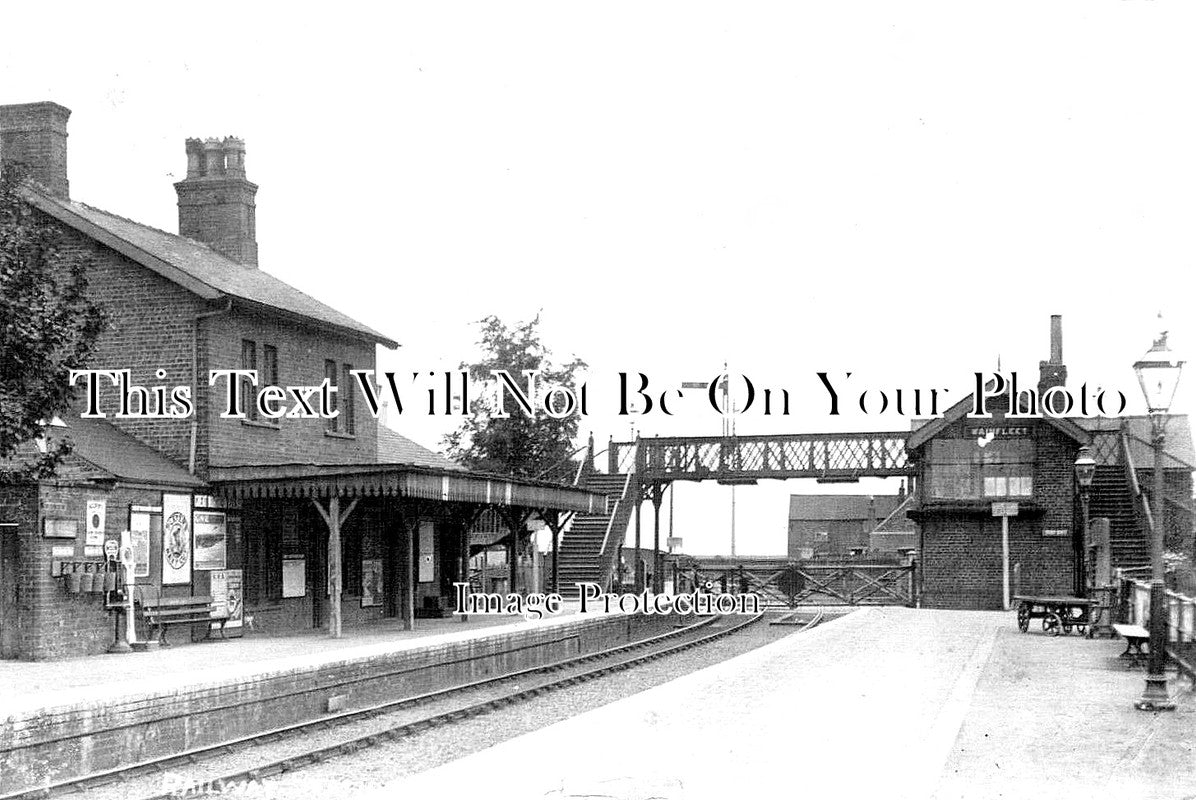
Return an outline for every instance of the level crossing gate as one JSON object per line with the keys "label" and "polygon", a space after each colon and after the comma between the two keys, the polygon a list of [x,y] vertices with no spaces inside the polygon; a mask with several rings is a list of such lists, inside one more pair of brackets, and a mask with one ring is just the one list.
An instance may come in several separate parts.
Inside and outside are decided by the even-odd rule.
{"label": "level crossing gate", "polygon": [[785,559],[741,558],[708,558],[682,557],[675,563],[674,584],[678,591],[698,589],[709,591],[745,593],[750,592],[760,596],[762,607],[775,609],[814,605],[881,605],[914,606],[916,601],[916,564],[840,561],[796,561]]}

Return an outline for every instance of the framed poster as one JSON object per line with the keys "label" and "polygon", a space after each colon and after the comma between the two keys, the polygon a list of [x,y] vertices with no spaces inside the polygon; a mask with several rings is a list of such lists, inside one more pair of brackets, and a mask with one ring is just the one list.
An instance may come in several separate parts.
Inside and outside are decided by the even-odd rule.
{"label": "framed poster", "polygon": [[224,570],[227,565],[227,547],[226,516],[224,512],[198,511],[194,511],[194,570]]}
{"label": "framed poster", "polygon": [[192,526],[191,495],[163,494],[163,544],[162,585],[191,583],[192,557]]}
{"label": "framed poster", "polygon": [[243,574],[241,570],[232,570],[225,569],[210,571],[210,593],[213,603],[213,617],[227,617],[224,627],[225,631],[242,627],[243,615]]}
{"label": "framed poster", "polygon": [[43,536],[47,538],[76,538],[78,529],[77,520],[72,519],[50,518],[43,518]]}
{"label": "framed poster", "polygon": [[362,585],[361,592],[361,607],[372,607],[381,606],[383,601],[383,572],[381,559],[364,559],[361,563],[362,567],[361,576]]}
{"label": "framed poster", "polygon": [[306,566],[305,557],[301,555],[285,555],[282,561],[282,598],[297,598],[306,596]]}
{"label": "framed poster", "polygon": [[144,578],[149,576],[150,558],[150,513],[134,511],[130,516],[130,544],[132,548],[134,557],[134,567],[133,574],[134,578]]}
{"label": "framed poster", "polygon": [[430,521],[420,522],[418,542],[418,582],[427,583],[436,581],[435,564],[435,556],[434,523]]}
{"label": "framed poster", "polygon": [[106,509],[106,500],[86,500],[86,533],[85,546],[102,546],[104,541]]}

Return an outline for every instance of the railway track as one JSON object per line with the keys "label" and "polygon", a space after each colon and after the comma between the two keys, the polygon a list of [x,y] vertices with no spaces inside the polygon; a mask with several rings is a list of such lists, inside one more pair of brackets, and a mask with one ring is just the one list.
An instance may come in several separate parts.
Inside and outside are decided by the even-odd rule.
{"label": "railway track", "polygon": [[[315,720],[293,724],[237,739],[1,797],[0,800],[27,800],[58,797],[107,788],[124,797],[137,796],[148,800],[201,796],[311,765],[388,741],[394,741],[437,726],[472,717],[559,689],[623,670],[728,636],[763,619],[762,613],[720,628],[719,623],[726,617],[710,617],[683,628],[616,647],[381,704],[330,714]],[[507,683],[515,684],[501,693],[357,735],[348,735],[335,741],[302,748],[283,757],[266,757],[248,767],[238,767],[214,778],[198,776],[172,780],[169,790],[140,795],[132,783],[196,771],[217,758],[240,755],[259,745],[268,745],[333,731],[404,710]],[[535,676],[545,676],[549,679],[529,683]],[[817,618],[804,627],[818,624]]]}

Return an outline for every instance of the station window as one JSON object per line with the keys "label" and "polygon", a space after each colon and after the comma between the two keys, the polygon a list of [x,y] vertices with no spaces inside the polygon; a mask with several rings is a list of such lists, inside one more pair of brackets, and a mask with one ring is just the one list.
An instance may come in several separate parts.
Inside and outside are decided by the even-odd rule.
{"label": "station window", "polygon": [[278,357],[277,347],[267,344],[263,346],[262,357],[261,384],[266,385],[279,386]]}
{"label": "station window", "polygon": [[980,448],[974,439],[942,439],[931,442],[928,470],[928,485],[930,497],[934,499],[972,499],[1014,497],[1028,498],[1033,495],[1034,441],[1025,439],[995,440]]}
{"label": "station window", "polygon": [[351,371],[353,367],[349,364],[342,364],[342,372],[343,378],[339,392],[341,396],[339,400],[343,422],[343,432],[351,435],[355,434],[355,407]]}
{"label": "station window", "polygon": [[[338,374],[336,361],[331,360],[325,360],[325,377],[332,388],[338,386]],[[337,432],[339,429],[339,417],[330,417],[325,420],[326,431]],[[336,411],[338,404],[337,394],[331,394],[330,411]]]}
{"label": "station window", "polygon": [[[252,383],[247,377],[241,379],[241,398],[242,406],[248,419],[253,420],[259,419],[255,401],[256,393]],[[253,340],[243,339],[241,349],[241,370],[258,370],[256,344]],[[261,376],[259,373],[259,386]]]}

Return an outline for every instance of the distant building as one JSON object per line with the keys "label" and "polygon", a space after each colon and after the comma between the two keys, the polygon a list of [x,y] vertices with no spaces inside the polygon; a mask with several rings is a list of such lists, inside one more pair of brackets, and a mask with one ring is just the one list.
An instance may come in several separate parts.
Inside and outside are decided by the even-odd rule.
{"label": "distant building", "polygon": [[893,513],[906,499],[904,494],[891,495],[791,495],[788,528],[788,556],[794,559],[807,559],[826,556],[848,555],[854,550],[866,550],[872,547],[872,532],[883,522],[889,522]]}
{"label": "distant building", "polygon": [[907,495],[893,511],[872,530],[869,536],[869,548],[872,553],[896,554],[902,556],[916,555],[918,546],[918,534],[916,523],[907,516],[907,512],[916,506],[914,495]]}

